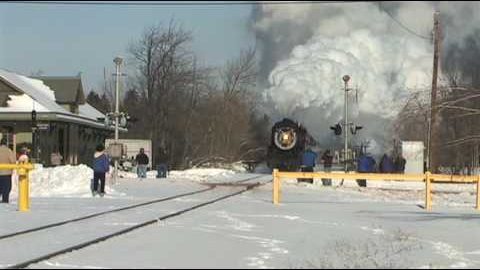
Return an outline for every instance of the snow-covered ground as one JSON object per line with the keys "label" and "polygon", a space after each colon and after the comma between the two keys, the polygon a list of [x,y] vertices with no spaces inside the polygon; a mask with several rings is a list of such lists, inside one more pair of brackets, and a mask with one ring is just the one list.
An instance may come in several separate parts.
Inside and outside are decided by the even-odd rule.
{"label": "snow-covered ground", "polygon": [[[246,173],[246,169],[240,164],[232,164],[223,168],[194,168],[180,171],[178,170],[169,171],[167,177],[168,180],[172,180],[185,181],[185,180],[197,182],[210,182],[215,180],[219,181],[227,179],[230,180],[235,180],[237,175],[244,173]],[[122,178],[133,179],[137,179],[137,174],[133,172],[125,172],[123,171],[118,174]],[[157,171],[153,170],[147,172],[147,179],[156,179]],[[163,178],[157,178],[161,180]]]}
{"label": "snow-covered ground", "polygon": [[[168,179],[187,180],[199,182],[204,182],[214,178],[221,179],[227,178],[232,176],[238,173],[232,170],[225,169],[207,168],[195,168],[197,169],[192,169],[181,171],[170,171],[167,177]],[[137,178],[137,174],[130,172],[120,172],[120,177],[125,178],[133,179]],[[148,179],[155,179],[158,171],[150,171],[146,173]]]}
{"label": "snow-covered ground", "polygon": [[[422,183],[378,182],[368,181],[368,188],[359,188],[354,181],[348,181],[340,188],[335,180],[333,187],[322,187],[319,179],[312,185],[287,181],[283,182],[281,206],[274,206],[271,201],[272,185],[268,184],[240,195],[107,241],[33,266],[33,268],[278,268],[378,268],[382,267],[393,268],[474,268],[480,266],[480,213],[473,209],[475,197],[473,185],[434,185],[434,211],[428,213],[417,205],[423,205],[424,187]],[[76,192],[39,192],[32,200],[31,213],[16,213],[14,204],[0,206],[0,235],[74,217],[95,213],[162,197],[204,189],[203,182],[236,181],[254,176],[223,169],[195,169],[182,172],[173,172],[167,179],[148,179],[122,178],[118,184],[113,186],[114,192],[104,199],[85,197],[77,184],[70,185]],[[0,241],[0,248],[6,250],[0,257],[0,268],[34,255],[40,255],[49,250],[80,242],[191,206],[231,192],[234,188],[217,188],[215,191],[173,200],[123,214],[119,213],[88,222],[82,227],[72,227],[25,239],[31,247],[11,249],[12,243]],[[49,174],[73,181],[76,177],[52,171]],[[69,189],[59,184],[54,184],[55,190]],[[89,193],[89,181],[75,180],[86,184]],[[266,175],[261,179],[269,180],[270,176]]]}
{"label": "snow-covered ground", "polygon": [[[363,196],[365,200],[383,202],[393,202],[401,204],[415,205],[419,204],[424,206],[425,198],[425,184],[421,182],[385,181],[367,181],[368,188],[362,188],[357,185],[356,181],[349,180],[345,180],[341,187],[341,180],[333,180],[331,188],[347,197],[352,195],[359,194]],[[433,206],[439,205],[444,206],[466,208],[471,208],[475,206],[476,202],[476,184],[438,184],[433,184]],[[320,179],[315,179],[313,185],[309,184],[297,184],[297,180],[287,179],[282,181],[282,185],[289,186],[293,188],[300,187],[304,189],[317,190],[324,188]]]}

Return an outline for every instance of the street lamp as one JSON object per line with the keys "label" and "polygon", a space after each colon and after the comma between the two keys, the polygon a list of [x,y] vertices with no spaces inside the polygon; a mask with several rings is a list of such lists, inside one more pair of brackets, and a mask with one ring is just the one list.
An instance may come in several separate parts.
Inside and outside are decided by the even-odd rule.
{"label": "street lamp", "polygon": [[37,147],[38,147],[37,128],[37,113],[35,109],[34,108],[31,112],[31,117],[32,125],[31,123],[32,135],[32,159],[36,160],[34,161],[37,162],[38,162],[38,151]]}
{"label": "street lamp", "polygon": [[[114,138],[115,145],[118,145],[119,133],[119,119],[120,115],[119,108],[119,81],[121,73],[120,72],[120,67],[123,61],[123,59],[119,57],[117,57],[112,61],[115,63],[116,67],[116,82],[115,103],[115,111],[114,115],[115,119],[115,140]],[[117,183],[118,175],[118,164],[119,166],[118,158],[115,158],[114,169],[114,183]]]}

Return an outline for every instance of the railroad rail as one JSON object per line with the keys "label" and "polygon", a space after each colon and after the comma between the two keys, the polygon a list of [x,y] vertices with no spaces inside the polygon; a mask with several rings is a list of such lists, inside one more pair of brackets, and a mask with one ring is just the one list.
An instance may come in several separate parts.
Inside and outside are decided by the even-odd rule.
{"label": "railroad rail", "polygon": [[22,231],[0,236],[0,240],[14,239],[18,237],[32,233],[48,230],[65,225],[92,219],[110,214],[155,204],[180,198],[194,195],[211,191],[219,187],[229,187],[242,188],[240,190],[188,207],[163,216],[140,223],[112,233],[108,234],[77,244],[73,245],[30,259],[20,262],[8,265],[5,269],[12,269],[25,268],[29,266],[58,256],[96,244],[110,239],[145,227],[174,217],[179,216],[199,208],[204,207],[229,198],[239,195],[256,187],[271,182],[271,180],[263,183],[258,182],[247,184],[246,182],[266,176],[262,175],[251,177],[238,181],[227,183],[205,183],[209,187],[199,190],[181,194],[165,198],[157,199],[142,203],[120,208],[102,212],[51,224]]}

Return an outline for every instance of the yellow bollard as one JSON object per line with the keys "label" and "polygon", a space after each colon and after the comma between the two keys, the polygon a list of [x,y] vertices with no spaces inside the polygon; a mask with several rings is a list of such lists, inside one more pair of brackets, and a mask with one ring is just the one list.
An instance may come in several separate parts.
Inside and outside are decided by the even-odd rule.
{"label": "yellow bollard", "polygon": [[480,210],[480,175],[478,175],[477,178],[477,189],[476,206],[476,210]]}
{"label": "yellow bollard", "polygon": [[431,173],[427,171],[425,175],[426,177],[425,181],[426,183],[426,187],[425,204],[425,208],[427,211],[431,211],[432,210],[432,206],[431,189]]}
{"label": "yellow bollard", "polygon": [[18,168],[19,179],[18,192],[19,190],[18,203],[18,211],[23,212],[28,212],[30,208],[29,187],[29,178],[28,180],[29,175],[28,170],[24,168],[20,168],[19,170]]}
{"label": "yellow bollard", "polygon": [[273,203],[276,205],[280,204],[279,203],[279,197],[280,189],[279,180],[280,182],[278,175],[278,169],[274,169],[273,174]]}
{"label": "yellow bollard", "polygon": [[282,188],[281,183],[282,185],[281,178],[279,175],[279,173],[277,174],[278,182],[277,180],[278,190],[278,202],[279,204],[282,200]]}

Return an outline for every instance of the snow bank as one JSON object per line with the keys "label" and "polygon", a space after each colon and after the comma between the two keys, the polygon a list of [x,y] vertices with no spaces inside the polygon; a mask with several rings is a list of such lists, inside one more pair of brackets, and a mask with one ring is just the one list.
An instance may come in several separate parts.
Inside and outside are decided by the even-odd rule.
{"label": "snow bank", "polygon": [[[31,197],[91,197],[91,180],[93,176],[93,170],[85,165],[72,166],[70,165],[51,168],[44,168],[41,164],[36,164],[35,169],[30,174],[30,193]],[[123,195],[110,188],[107,179],[106,193],[109,195]],[[14,185],[12,195],[18,195],[17,181],[14,181]]]}
{"label": "snow bank", "polygon": [[247,171],[247,170],[244,165],[240,162],[236,162],[231,165],[231,169],[236,172],[241,173],[246,173]]}
{"label": "snow bank", "polygon": [[[138,178],[137,173],[133,172],[121,171],[120,170],[118,174],[120,178],[133,179],[134,179]],[[147,174],[147,179],[155,179],[157,174],[157,171],[148,171]],[[111,172],[113,172],[113,169],[111,169]]]}
{"label": "snow bank", "polygon": [[168,178],[173,179],[187,179],[192,181],[201,182],[205,182],[208,180],[216,178],[227,178],[232,176],[237,173],[232,170],[223,169],[207,168],[197,168],[195,169],[191,169],[183,171],[171,171],[168,176]]}
{"label": "snow bank", "polygon": [[242,162],[226,163],[218,162],[216,163],[210,163],[202,164],[204,165],[198,167],[194,167],[194,169],[222,169],[229,170],[240,173],[246,173],[247,171],[244,164]]}
{"label": "snow bank", "polygon": [[[244,167],[232,166],[233,169],[207,168],[196,168],[180,171],[169,171],[168,174],[167,179],[174,180],[186,180],[198,182],[204,182],[210,179],[221,178],[227,178],[234,175],[245,171]],[[136,173],[131,172],[119,171],[119,177],[123,178],[134,179],[138,178]],[[157,171],[147,171],[147,179],[155,179],[157,175]]]}

